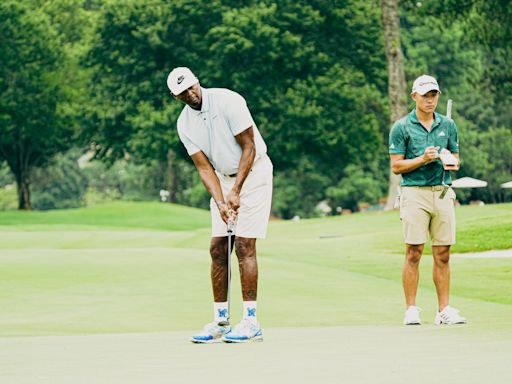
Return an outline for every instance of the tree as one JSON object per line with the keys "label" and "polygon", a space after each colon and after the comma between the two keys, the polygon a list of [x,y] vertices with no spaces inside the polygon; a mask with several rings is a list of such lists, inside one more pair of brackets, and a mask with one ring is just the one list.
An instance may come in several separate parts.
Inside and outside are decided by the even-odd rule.
{"label": "tree", "polygon": [[171,2],[148,0],[109,1],[101,8],[99,21],[93,39],[93,46],[82,64],[93,73],[89,96],[92,102],[86,113],[91,124],[89,134],[96,157],[112,165],[117,159],[128,157],[136,161],[151,163],[157,160],[166,177],[160,179],[160,188],[171,191],[171,201],[176,202],[189,187],[190,172],[179,172],[190,160],[179,140],[174,124],[183,106],[172,99],[166,86],[166,77],[171,68],[178,66],[190,66],[197,74],[209,73],[205,58],[208,50],[204,36],[221,18],[221,5],[219,1],[180,0]]}
{"label": "tree", "polygon": [[87,179],[85,175],[78,166],[78,159],[81,154],[81,149],[75,148],[65,153],[60,153],[53,157],[51,161],[43,168],[38,168],[34,169],[32,174],[33,192],[32,204],[34,208],[39,210],[60,209],[79,207],[85,204],[85,194],[87,187]]}
{"label": "tree", "polygon": [[509,99],[512,92],[512,69],[509,63],[512,58],[512,5],[511,0],[433,0],[418,9],[422,15],[434,16],[444,22],[447,27],[459,21],[463,28],[465,41],[476,44],[485,49],[486,55],[482,58],[486,68],[485,74],[491,81],[499,98],[505,97]]}
{"label": "tree", "polygon": [[[169,164],[169,158],[177,166],[188,158],[176,134],[175,122],[182,106],[171,99],[165,86],[165,79],[171,67],[183,65],[191,67],[205,87],[227,87],[241,93],[247,100],[256,122],[267,142],[278,176],[285,180],[303,162],[332,183],[338,183],[347,164],[360,162],[375,166],[382,150],[385,109],[382,100],[381,88],[385,81],[385,65],[380,36],[379,15],[372,2],[319,0],[307,2],[283,1],[244,2],[222,1],[207,2],[187,1],[160,2],[152,1],[135,1],[111,2],[103,9],[94,44],[86,63],[95,72],[92,97],[97,105],[91,112],[91,121],[95,122],[94,142],[98,157],[108,160],[128,155],[147,161],[154,159]],[[308,201],[311,196],[325,199],[325,183],[312,184],[316,189],[312,195],[307,187],[299,190],[301,198]],[[168,180],[179,178],[178,186],[184,185],[189,175],[170,170]],[[177,199],[184,198],[183,190],[174,190]],[[295,180],[294,185],[301,186],[301,180]]]}
{"label": "tree", "polygon": [[[398,10],[398,0],[381,0],[382,15],[382,19],[386,44],[386,54],[388,66],[388,94],[391,113],[390,115],[392,123],[407,114],[407,98],[404,64],[404,58],[401,46],[400,37],[400,20]],[[388,210],[393,208],[394,203],[401,177],[394,174],[389,168],[389,181],[388,196],[385,209]]]}
{"label": "tree", "polygon": [[377,203],[381,195],[381,189],[379,183],[371,172],[366,171],[357,165],[353,164],[345,168],[346,176],[338,185],[330,186],[326,191],[332,206],[337,207],[347,208],[354,212],[359,210],[358,204],[362,202],[373,204]]}
{"label": "tree", "polygon": [[73,144],[75,128],[70,118],[69,92],[73,85],[65,78],[68,60],[63,39],[52,25],[50,17],[39,8],[12,0],[7,0],[0,3],[0,87],[2,91],[0,98],[0,130],[2,138],[0,145],[0,160],[5,160],[16,179],[18,191],[18,203],[19,209],[31,210],[30,187],[32,169],[43,166],[56,154],[65,151]]}

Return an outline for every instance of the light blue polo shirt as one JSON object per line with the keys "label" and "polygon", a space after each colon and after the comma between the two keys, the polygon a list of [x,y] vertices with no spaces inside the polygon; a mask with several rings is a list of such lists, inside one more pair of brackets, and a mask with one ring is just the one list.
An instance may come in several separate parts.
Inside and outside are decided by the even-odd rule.
{"label": "light blue polo shirt", "polygon": [[242,149],[234,137],[252,126],[253,128],[256,151],[256,158],[265,154],[268,149],[252,117],[245,100],[241,95],[228,89],[216,88],[201,88],[202,96],[202,106],[200,111],[194,109],[187,105],[183,109],[177,121],[178,134],[187,151],[190,156],[200,151],[206,155],[213,166],[218,172],[228,175],[237,173],[242,152]]}

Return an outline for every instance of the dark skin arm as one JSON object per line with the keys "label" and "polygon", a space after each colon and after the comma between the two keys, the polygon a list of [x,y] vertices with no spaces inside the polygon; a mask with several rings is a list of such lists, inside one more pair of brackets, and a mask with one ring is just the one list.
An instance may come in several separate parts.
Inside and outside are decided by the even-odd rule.
{"label": "dark skin arm", "polygon": [[233,188],[229,193],[224,204],[224,198],[219,179],[216,174],[213,167],[205,154],[201,151],[194,154],[191,157],[199,173],[201,179],[207,190],[217,204],[222,219],[227,223],[231,210],[236,213],[240,205],[240,193],[242,186],[250,171],[256,154],[254,140],[253,128],[252,126],[234,137],[242,149],[242,155],[240,160],[239,169]]}
{"label": "dark skin arm", "polygon": [[240,159],[239,168],[234,185],[226,199],[229,208],[236,212],[240,206],[240,192],[245,181],[250,171],[254,161],[256,153],[254,139],[253,127],[252,126],[235,136],[235,139],[242,149],[242,154]]}
{"label": "dark skin arm", "polygon": [[[412,172],[423,165],[428,163],[437,159],[438,153],[436,147],[430,146],[425,149],[424,155],[411,159],[406,159],[404,154],[390,154],[391,166],[392,170],[394,174],[400,174]],[[460,169],[458,164],[454,166],[445,166],[445,170],[456,170]],[[459,153],[452,153],[458,160],[459,158]]]}
{"label": "dark skin arm", "polygon": [[217,204],[221,216],[224,221],[227,222],[229,215],[229,210],[228,206],[225,202],[219,180],[215,172],[213,167],[205,154],[201,151],[192,155],[191,157],[197,169],[201,179],[207,190]]}

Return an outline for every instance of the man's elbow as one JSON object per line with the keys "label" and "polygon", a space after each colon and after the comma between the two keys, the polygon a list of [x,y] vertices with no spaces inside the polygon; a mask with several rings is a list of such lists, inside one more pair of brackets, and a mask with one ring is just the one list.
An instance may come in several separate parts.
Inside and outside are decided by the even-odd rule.
{"label": "man's elbow", "polygon": [[251,143],[247,143],[243,146],[242,151],[245,152],[249,153],[251,155],[255,155],[256,153],[256,147],[254,142],[249,142]]}
{"label": "man's elbow", "polygon": [[392,173],[396,175],[400,175],[402,173],[399,167],[400,166],[398,166],[394,164],[392,164],[391,169]]}

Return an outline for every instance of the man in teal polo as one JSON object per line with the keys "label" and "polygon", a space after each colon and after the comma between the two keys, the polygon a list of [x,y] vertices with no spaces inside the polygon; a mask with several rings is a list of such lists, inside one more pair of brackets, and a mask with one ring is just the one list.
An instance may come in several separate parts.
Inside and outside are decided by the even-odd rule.
{"label": "man in teal polo", "polygon": [[396,122],[391,129],[389,141],[389,149],[392,171],[402,175],[400,199],[400,217],[402,221],[406,248],[402,278],[406,304],[404,325],[422,324],[419,314],[420,309],[416,305],[416,296],[419,278],[419,264],[427,238],[430,236],[434,261],[433,278],[436,288],[439,308],[434,321],[436,325],[445,324],[466,324],[466,319],[459,315],[459,311],[449,305],[450,265],[449,267],[450,246],[455,243],[455,217],[454,210],[455,192],[448,186],[452,184],[449,170],[457,170],[459,149],[457,128],[453,120],[435,112],[440,92],[439,85],[434,77],[423,75],[414,80],[411,95],[417,106],[410,113]]}

